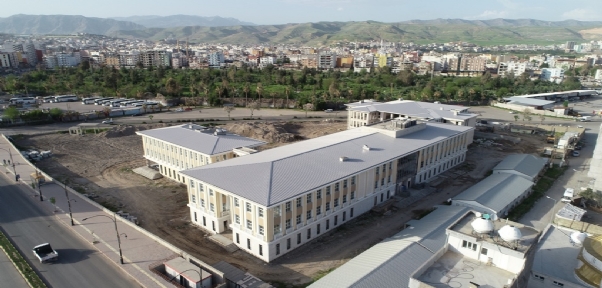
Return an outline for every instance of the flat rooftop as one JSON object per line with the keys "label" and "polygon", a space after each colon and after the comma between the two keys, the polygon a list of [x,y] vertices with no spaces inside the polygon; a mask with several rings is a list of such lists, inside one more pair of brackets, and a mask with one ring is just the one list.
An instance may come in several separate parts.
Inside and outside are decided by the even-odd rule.
{"label": "flat rooftop", "polygon": [[509,280],[514,278],[515,274],[493,266],[489,266],[479,261],[465,257],[461,254],[448,251],[434,263],[421,275],[415,278],[428,285],[435,287],[471,287],[471,282],[480,285],[480,287],[503,287],[507,284]]}
{"label": "flat rooftop", "polygon": [[573,231],[558,228],[555,226],[551,226],[542,237],[535,254],[532,266],[532,271],[537,274],[552,275],[556,278],[564,280],[568,282],[577,283],[575,275],[575,269],[577,268],[578,256],[582,247],[573,245],[570,240],[570,235]]}
{"label": "flat rooftop", "polygon": [[[522,239],[518,242],[518,246],[514,250],[523,253],[527,252],[531,246],[537,242],[537,238],[539,234],[539,231],[531,227],[518,223],[503,219],[493,221],[494,227],[494,231],[491,237],[482,237],[481,241],[488,242],[495,245],[505,246],[511,249],[515,247],[514,243],[506,243],[501,239],[497,233],[497,231],[507,224],[518,228],[522,235]],[[450,230],[474,237],[477,237],[471,224],[476,218],[473,213],[469,213],[449,229]]]}

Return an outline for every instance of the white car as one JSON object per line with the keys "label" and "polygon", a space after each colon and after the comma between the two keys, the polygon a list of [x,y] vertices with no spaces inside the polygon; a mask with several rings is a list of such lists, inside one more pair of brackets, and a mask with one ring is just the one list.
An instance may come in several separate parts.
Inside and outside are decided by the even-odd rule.
{"label": "white car", "polygon": [[102,121],[101,123],[104,124],[112,124],[114,123],[111,117],[110,119]]}
{"label": "white car", "polygon": [[514,111],[509,111],[509,114],[516,114],[516,112]]}

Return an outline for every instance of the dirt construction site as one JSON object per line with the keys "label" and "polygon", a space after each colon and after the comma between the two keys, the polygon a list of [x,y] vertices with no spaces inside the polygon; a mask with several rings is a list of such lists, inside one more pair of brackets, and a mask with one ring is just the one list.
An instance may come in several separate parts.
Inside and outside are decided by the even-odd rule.
{"label": "dirt construction site", "polygon": [[[266,281],[278,286],[303,286],[324,275],[380,241],[401,231],[407,221],[418,217],[433,206],[442,204],[483,178],[507,154],[522,153],[536,154],[545,144],[545,139],[537,135],[506,135],[520,138],[520,145],[507,139],[477,140],[469,149],[466,162],[444,173],[424,188],[413,191],[419,194],[423,191],[431,191],[413,200],[399,199],[404,205],[395,205],[392,211],[383,215],[368,213],[358,217],[268,264],[240,250],[230,253],[207,239],[210,234],[191,224],[190,220],[186,187],[167,179],[150,180],[132,172],[133,168],[144,166],[147,162],[143,157],[141,138],[134,132],[171,125],[170,124],[119,125],[100,133],[81,136],[58,133],[15,137],[16,144],[22,149],[51,150],[54,156],[36,163],[38,167],[56,179],[66,181],[72,188],[114,211],[123,211],[137,217],[140,226],[206,262],[212,264],[223,260]],[[220,126],[231,132],[269,142],[263,149],[267,149],[344,130],[346,122],[331,122],[322,120],[302,122],[235,122]]]}

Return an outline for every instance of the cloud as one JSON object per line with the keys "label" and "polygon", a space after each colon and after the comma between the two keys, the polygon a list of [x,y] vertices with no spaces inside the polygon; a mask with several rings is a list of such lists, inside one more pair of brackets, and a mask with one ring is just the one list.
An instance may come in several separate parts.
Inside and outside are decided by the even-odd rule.
{"label": "cloud", "polygon": [[337,11],[342,11],[345,9],[343,7],[339,7],[338,6]]}
{"label": "cloud", "polygon": [[568,11],[562,14],[561,18],[565,20],[568,19],[578,20],[582,21],[587,20],[599,20],[601,17],[600,13],[596,12],[596,10],[582,9],[573,9],[575,10]]}
{"label": "cloud", "polygon": [[508,16],[508,11],[502,10],[503,11],[493,10],[486,10],[481,13],[481,14],[474,16],[463,17],[466,19],[478,19],[483,20],[499,18],[504,18]]}
{"label": "cloud", "polygon": [[520,8],[520,6],[519,4],[514,2],[510,0],[500,0],[496,1],[498,2],[507,9],[510,9],[515,10]]}

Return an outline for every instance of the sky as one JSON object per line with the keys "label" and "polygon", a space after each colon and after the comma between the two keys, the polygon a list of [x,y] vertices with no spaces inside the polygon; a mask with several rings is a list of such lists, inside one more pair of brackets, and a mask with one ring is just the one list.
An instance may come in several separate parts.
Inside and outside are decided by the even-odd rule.
{"label": "sky", "polygon": [[[103,0],[99,1],[79,0],[20,0],[7,5],[1,5],[0,17],[6,17],[16,14],[48,15],[57,14],[107,18],[112,17],[124,17],[138,15],[157,15],[164,16],[182,14],[190,15],[230,17],[257,24],[277,24],[328,21],[363,21],[370,20],[382,22],[395,22],[418,19],[427,20],[439,18],[480,19],[506,18],[511,19],[532,19],[558,21],[570,19],[586,21],[602,21],[602,0],[435,0],[426,1],[406,0],[230,0],[223,1],[191,0],[166,1],[162,0]],[[1,4],[10,0],[0,0]]]}

